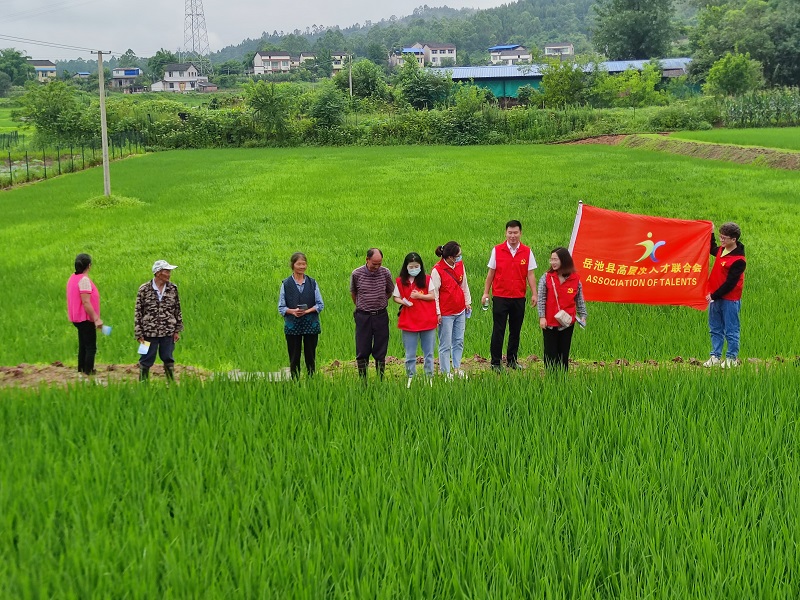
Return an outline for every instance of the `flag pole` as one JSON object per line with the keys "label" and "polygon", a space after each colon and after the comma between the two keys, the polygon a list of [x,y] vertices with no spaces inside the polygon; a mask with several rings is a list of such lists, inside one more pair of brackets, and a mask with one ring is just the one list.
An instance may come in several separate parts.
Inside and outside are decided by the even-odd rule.
{"label": "flag pole", "polygon": [[573,252],[574,246],[581,221],[583,204],[583,200],[579,200],[577,210],[570,241],[569,246],[569,251],[571,255]]}

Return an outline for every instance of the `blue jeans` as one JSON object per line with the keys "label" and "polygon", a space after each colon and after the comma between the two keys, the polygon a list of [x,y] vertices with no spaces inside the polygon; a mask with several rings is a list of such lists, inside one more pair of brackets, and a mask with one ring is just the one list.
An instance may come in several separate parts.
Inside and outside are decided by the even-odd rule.
{"label": "blue jeans", "polygon": [[450,373],[451,367],[450,363],[452,358],[452,365],[454,369],[460,369],[464,346],[464,338],[466,315],[466,310],[457,315],[442,316],[442,321],[439,327],[439,367],[441,372],[446,373]]}
{"label": "blue jeans", "polygon": [[407,376],[412,378],[416,373],[416,353],[418,342],[421,345],[424,357],[424,371],[426,376],[433,376],[434,362],[434,350],[436,330],[432,329],[427,331],[415,332],[402,331],[402,339],[405,351],[405,364]]}
{"label": "blue jeans", "polygon": [[712,349],[711,356],[722,357],[724,340],[728,343],[726,357],[732,359],[738,359],[740,334],[740,321],[739,317],[741,300],[731,300],[719,299],[709,304],[708,315]]}

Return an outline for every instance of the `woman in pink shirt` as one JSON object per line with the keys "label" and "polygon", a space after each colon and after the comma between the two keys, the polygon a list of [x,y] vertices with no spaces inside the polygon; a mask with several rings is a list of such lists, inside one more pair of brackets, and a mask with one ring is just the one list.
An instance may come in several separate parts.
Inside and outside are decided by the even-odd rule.
{"label": "woman in pink shirt", "polygon": [[67,281],[66,292],[68,317],[78,331],[78,371],[89,376],[95,373],[94,366],[96,351],[96,331],[102,327],[103,323],[100,317],[100,297],[97,288],[88,276],[92,263],[91,255],[81,253],[76,256],[75,263],[75,272]]}

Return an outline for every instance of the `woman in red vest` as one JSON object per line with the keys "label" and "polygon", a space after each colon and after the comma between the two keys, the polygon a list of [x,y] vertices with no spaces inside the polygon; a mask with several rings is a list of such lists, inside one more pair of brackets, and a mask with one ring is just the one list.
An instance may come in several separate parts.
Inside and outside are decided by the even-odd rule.
{"label": "woman in red vest", "polygon": [[439,370],[452,379],[451,366],[460,377],[466,377],[461,367],[464,344],[465,321],[471,310],[471,298],[466,273],[461,258],[461,247],[457,242],[451,241],[437,248],[435,252],[441,259],[431,270],[431,289],[434,294],[439,325]]}
{"label": "woman in red vest", "polygon": [[[704,363],[705,368],[718,365],[723,368],[731,368],[739,365],[740,321],[739,317],[746,262],[744,245],[739,241],[742,229],[735,223],[729,222],[722,225],[719,229],[720,246],[718,246],[712,231],[710,253],[715,259],[709,279],[706,299],[709,303],[708,316],[712,347],[709,360]],[[725,361],[721,359],[725,339],[728,343]]]}
{"label": "woman in red vest", "polygon": [[424,359],[424,372],[427,377],[432,378],[434,365],[434,348],[436,335],[437,319],[434,296],[430,289],[430,277],[426,275],[423,262],[419,254],[412,252],[405,257],[393,294],[394,301],[401,305],[398,321],[398,327],[401,331],[405,353],[405,365],[408,378],[407,387],[409,387],[416,373],[416,354],[418,343],[422,348]]}
{"label": "woman in red vest", "polygon": [[[552,250],[549,261],[550,269],[540,279],[538,285],[538,309],[544,340],[544,357],[545,367],[549,369],[560,368],[565,372],[568,368],[571,343],[575,320],[585,327],[587,315],[580,279],[574,268],[573,260],[568,250],[562,246]],[[556,319],[556,314],[564,310],[571,318],[571,323],[566,327]]]}

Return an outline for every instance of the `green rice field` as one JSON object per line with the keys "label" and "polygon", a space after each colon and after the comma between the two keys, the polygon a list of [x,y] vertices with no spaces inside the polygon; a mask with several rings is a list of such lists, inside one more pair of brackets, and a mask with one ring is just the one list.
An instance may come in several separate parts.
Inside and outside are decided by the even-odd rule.
{"label": "green rice field", "polygon": [[567,378],[485,378],[407,390],[400,380],[360,388],[354,377],[289,384],[183,382],[177,387],[82,387],[6,393],[0,405],[2,479],[0,498],[0,596],[7,598],[71,597],[190,598],[794,598],[800,590],[797,548],[800,541],[797,370],[793,365],[765,375],[748,370],[676,374],[665,371],[579,372]]}
{"label": "green rice field", "polygon": [[[99,341],[99,363],[134,363],[133,320],[135,292],[159,257],[178,265],[172,276],[181,291],[186,330],[176,349],[177,362],[217,371],[275,371],[288,363],[276,298],[292,251],[305,251],[325,301],[317,363],[345,363],[332,373],[293,382],[183,378],[178,385],[119,383],[0,389],[0,598],[796,598],[800,593],[799,335],[792,282],[797,278],[800,174],[607,145],[181,151],[133,157],[112,164],[112,191],[143,204],[89,209],[85,201],[102,192],[102,172],[96,168],[0,193],[0,285],[8,292],[0,318],[0,364],[75,362],[76,335],[65,314],[64,289],[76,252],[93,254],[92,277],[102,293],[102,318],[115,329]],[[551,247],[568,243],[578,201],[616,210],[741,224],[748,263],[742,310],[742,366],[735,370],[703,369],[687,361],[708,356],[706,313],[687,308],[589,303],[589,326],[574,336],[572,356],[581,363],[566,375],[546,376],[536,361],[518,373],[474,372],[468,380],[416,382],[408,390],[397,372],[363,385],[347,362],[355,356],[348,278],[370,245],[383,248],[386,265],[396,274],[407,251],[419,251],[430,268],[435,246],[454,238],[461,243],[472,294],[479,298],[491,246],[503,240],[505,221],[517,217],[543,271]],[[476,310],[467,324],[465,356],[488,356],[491,314]],[[522,331],[521,356],[541,355],[541,334],[530,308]],[[393,309],[390,354],[403,355]]]}
{"label": "green rice field", "polygon": [[0,133],[14,131],[19,129],[19,123],[14,122],[11,118],[11,109],[0,105]]}
{"label": "green rice field", "polygon": [[[0,346],[0,365],[74,360],[75,333],[66,321],[63,290],[77,252],[88,251],[94,258],[92,275],[101,292],[103,320],[114,327],[114,335],[100,341],[99,362],[134,362],[133,309],[137,287],[151,277],[150,266],[161,257],[180,267],[172,274],[181,291],[186,332],[178,350],[178,361],[214,370],[275,370],[287,361],[277,301],[280,281],[289,275],[288,258],[297,249],[309,255],[309,274],[317,279],[326,304],[318,356],[322,363],[353,358],[352,303],[349,294],[349,273],[363,263],[367,247],[382,247],[386,264],[396,275],[407,252],[418,251],[431,268],[435,247],[453,238],[461,243],[471,289],[479,299],[491,247],[504,239],[504,222],[515,217],[523,222],[523,240],[532,246],[542,270],[552,247],[568,243],[578,201],[619,210],[680,218],[740,221],[745,245],[755,261],[748,271],[743,313],[742,356],[763,359],[800,354],[795,318],[786,305],[786,269],[798,262],[798,248],[789,242],[775,253],[775,241],[789,240],[800,224],[797,206],[798,173],[743,167],[613,147],[564,147],[518,146],[489,148],[386,148],[189,151],[149,155],[114,163],[112,170],[113,193],[141,200],[143,206],[102,209],[81,208],[89,197],[102,193],[101,169],[94,169],[2,193],[4,216],[0,229],[0,283],[27,301],[10,303],[0,315],[0,332],[8,342]],[[661,360],[677,357],[706,357],[708,350],[705,313],[681,307],[597,304],[590,306],[590,328],[576,336],[573,355],[580,360]],[[491,313],[475,312],[467,327],[466,355],[487,355]],[[535,318],[529,318],[523,331],[521,356],[541,354],[541,338]],[[399,335],[394,337],[389,354],[402,355]],[[765,322],[786,335],[762,335]]]}
{"label": "green rice field", "polygon": [[695,141],[730,144],[749,146],[757,146],[789,150],[800,150],[800,128],[759,128],[757,129],[717,129],[705,131],[689,131],[672,133],[670,137]]}

